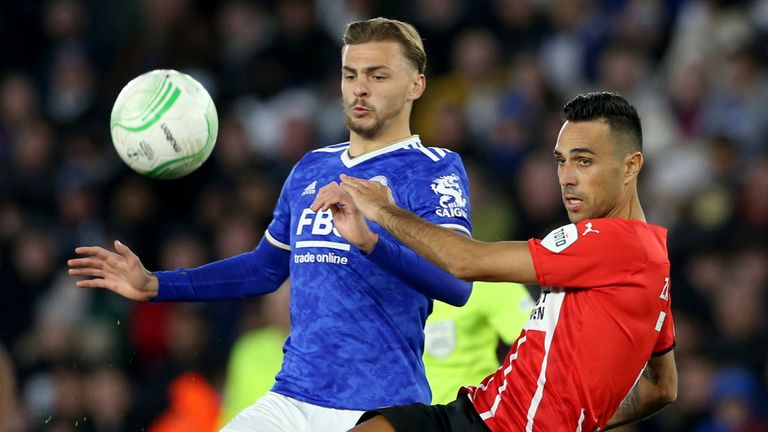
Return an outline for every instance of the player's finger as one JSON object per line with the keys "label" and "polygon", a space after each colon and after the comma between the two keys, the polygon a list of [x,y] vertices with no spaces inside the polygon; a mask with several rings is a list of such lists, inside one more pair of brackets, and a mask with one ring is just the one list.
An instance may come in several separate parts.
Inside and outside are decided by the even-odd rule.
{"label": "player's finger", "polygon": [[326,210],[332,206],[332,202],[324,195],[318,195],[310,206],[310,210],[317,212]]}
{"label": "player's finger", "polygon": [[106,279],[101,278],[97,278],[93,279],[80,280],[76,281],[76,286],[82,288],[108,288]]}
{"label": "player's finger", "polygon": [[71,268],[78,268],[89,267],[102,269],[104,265],[104,261],[98,258],[93,258],[90,257],[86,258],[81,258],[69,259],[66,264]]}
{"label": "player's finger", "polygon": [[90,268],[74,268],[68,270],[68,274],[74,276],[84,276],[97,277],[104,278],[104,271],[100,269]]}
{"label": "player's finger", "polygon": [[314,211],[323,210],[327,210],[332,207],[340,205],[343,206],[350,201],[349,195],[344,191],[338,183],[332,182],[322,188],[315,199],[315,203],[317,203],[317,209],[313,208]]}
{"label": "player's finger", "polygon": [[335,221],[337,221],[339,216],[343,213],[343,209],[341,207],[337,206],[333,205],[335,206],[330,206],[331,213],[334,220]]}
{"label": "player's finger", "polygon": [[352,198],[353,201],[356,200],[358,192],[357,187],[356,185],[344,182],[341,186],[341,189]]}
{"label": "player's finger", "polygon": [[337,182],[333,181],[327,184],[319,189],[318,191],[318,195],[325,194],[334,193],[334,192],[339,190],[339,185]]}
{"label": "player's finger", "polygon": [[324,189],[324,190],[319,191],[315,199],[310,207],[314,212],[320,211],[324,211],[326,210],[337,201],[338,192],[333,189]]}
{"label": "player's finger", "polygon": [[340,177],[343,185],[344,184],[356,186],[361,186],[364,184],[365,180],[354,177],[348,176],[342,173]]}
{"label": "player's finger", "polygon": [[115,240],[114,243],[115,250],[121,255],[124,257],[131,257],[135,256],[131,249],[126,246],[119,241],[120,240]]}
{"label": "player's finger", "polygon": [[332,181],[330,182],[319,189],[318,193],[320,193],[326,190],[333,190],[338,188],[339,186],[338,182]]}
{"label": "player's finger", "polygon": [[314,211],[315,212],[321,211],[323,206],[323,201],[320,195],[318,195],[314,200],[310,206],[310,210]]}
{"label": "player's finger", "polygon": [[82,246],[75,249],[75,253],[86,256],[97,256],[105,259],[113,253],[101,247],[95,246]]}

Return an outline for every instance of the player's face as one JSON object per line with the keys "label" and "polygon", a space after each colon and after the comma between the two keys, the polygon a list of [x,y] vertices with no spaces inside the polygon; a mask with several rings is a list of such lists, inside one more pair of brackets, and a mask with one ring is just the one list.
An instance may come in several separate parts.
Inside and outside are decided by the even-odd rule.
{"label": "player's face", "polygon": [[400,45],[395,42],[386,42],[373,42],[345,46],[342,55],[342,92],[346,125],[353,132],[366,139],[376,138],[386,128],[394,124],[407,124],[410,113],[410,102],[420,96],[421,92],[414,93],[414,86],[424,78],[407,60]]}
{"label": "player's face", "polygon": [[558,167],[557,171],[564,204],[570,220],[574,223],[587,219],[616,216],[620,210],[624,192],[626,192],[623,165],[614,148],[615,137],[611,132],[608,123],[600,120],[580,122],[566,122],[560,131],[554,152]]}

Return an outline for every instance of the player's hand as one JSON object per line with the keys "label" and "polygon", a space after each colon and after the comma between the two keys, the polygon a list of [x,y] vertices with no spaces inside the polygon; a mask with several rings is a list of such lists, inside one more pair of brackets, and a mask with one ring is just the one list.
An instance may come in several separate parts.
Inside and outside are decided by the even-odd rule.
{"label": "player's hand", "polygon": [[372,232],[351,197],[335,182],[331,182],[320,189],[310,209],[316,212],[331,210],[333,218],[334,226],[341,236],[363,252],[367,253],[371,251],[378,240],[378,235]]}
{"label": "player's hand", "polygon": [[76,247],[75,252],[83,257],[68,260],[69,274],[75,276],[87,276],[91,278],[75,282],[77,286],[83,288],[106,288],[132,300],[147,301],[153,300],[157,296],[158,286],[157,278],[143,266],[139,258],[129,248],[118,241],[114,241],[116,253],[100,247]]}
{"label": "player's hand", "polygon": [[395,202],[390,189],[386,186],[376,181],[365,180],[348,176],[341,174],[341,188],[352,197],[353,202],[359,210],[366,218],[375,222],[379,222],[380,211],[389,206],[396,206]]}

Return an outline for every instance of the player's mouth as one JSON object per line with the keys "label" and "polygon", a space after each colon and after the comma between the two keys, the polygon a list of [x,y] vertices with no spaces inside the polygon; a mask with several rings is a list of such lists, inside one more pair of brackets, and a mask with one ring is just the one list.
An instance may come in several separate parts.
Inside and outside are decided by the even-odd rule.
{"label": "player's mouth", "polygon": [[565,206],[568,211],[573,212],[578,211],[582,207],[583,199],[570,195],[563,196],[563,201]]}
{"label": "player's mouth", "polygon": [[365,106],[359,105],[355,105],[351,110],[352,114],[356,117],[362,117],[367,115],[373,110],[370,108]]}

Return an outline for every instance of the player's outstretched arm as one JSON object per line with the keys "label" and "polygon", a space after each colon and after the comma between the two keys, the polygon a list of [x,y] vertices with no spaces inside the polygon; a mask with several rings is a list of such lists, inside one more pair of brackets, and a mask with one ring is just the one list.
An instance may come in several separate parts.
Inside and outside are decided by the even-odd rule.
{"label": "player's outstretched arm", "polygon": [[610,429],[649,417],[669,404],[675,401],[677,396],[677,374],[673,350],[663,355],[650,358],[639,380],[625,398],[609,421],[606,430]]}
{"label": "player's outstretched arm", "polygon": [[[382,237],[370,230],[366,221],[350,196],[337,183],[333,182],[320,189],[310,209],[317,211],[332,210],[334,224],[340,235],[364,253],[369,260],[385,270],[397,276],[411,288],[431,298],[456,306],[463,306],[470,296],[472,285],[448,273],[401,244]],[[390,193],[386,198],[388,202],[395,203]]]}
{"label": "player's outstretched arm", "polygon": [[391,233],[400,241],[420,255],[457,277],[466,280],[505,281],[525,283],[537,283],[535,270],[527,242],[516,241],[487,243],[473,240],[454,231],[431,223],[399,207],[392,202],[389,188],[377,182],[359,179],[342,175],[342,189],[348,193],[363,216],[377,223]]}
{"label": "player's outstretched arm", "polygon": [[91,278],[75,282],[77,286],[83,288],[104,288],[115,292],[129,299],[141,301],[151,301],[157,296],[158,288],[158,281],[156,276],[146,270],[137,255],[132,252],[128,247],[116,240],[114,243],[115,253],[100,247],[92,246],[75,248],[75,252],[82,257],[68,260],[69,274],[75,276],[86,276]]}

